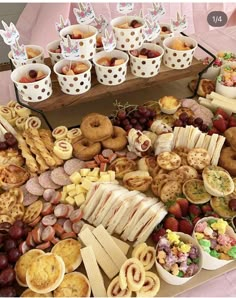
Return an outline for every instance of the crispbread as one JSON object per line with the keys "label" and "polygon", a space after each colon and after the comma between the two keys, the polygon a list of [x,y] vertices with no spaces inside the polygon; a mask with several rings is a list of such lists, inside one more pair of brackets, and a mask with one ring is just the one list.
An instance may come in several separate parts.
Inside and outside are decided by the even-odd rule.
{"label": "crispbread", "polygon": [[61,257],[55,254],[51,253],[47,253],[40,256],[30,264],[26,272],[26,281],[29,288],[33,291],[39,293],[47,293],[52,291],[56,289],[61,283],[63,279],[65,272],[65,265]]}
{"label": "crispbread", "polygon": [[91,291],[90,285],[88,280],[86,276],[84,274],[77,272],[73,272],[71,273],[65,274],[64,278],[60,285],[59,286],[54,292],[54,297],[90,297]]}
{"label": "crispbread", "polygon": [[8,222],[9,223],[13,224],[14,223],[14,219],[10,216],[6,214],[1,214],[0,217],[0,223]]}
{"label": "crispbread", "polygon": [[198,179],[193,179],[186,181],[183,186],[183,192],[186,197],[191,203],[196,204],[203,204],[209,202],[211,198],[211,196],[205,189],[203,181]]}
{"label": "crispbread", "polygon": [[53,297],[52,293],[51,292],[43,294],[41,294],[34,292],[30,289],[29,288],[27,289],[22,293],[20,297]]}
{"label": "crispbread", "polygon": [[25,212],[25,209],[22,203],[17,203],[9,210],[9,214],[16,220],[22,220],[23,217]]}
{"label": "crispbread", "polygon": [[20,257],[16,263],[15,268],[16,277],[17,281],[21,286],[26,287],[27,287],[26,278],[26,272],[30,264],[38,257],[44,254],[45,253],[41,250],[37,249],[32,249],[30,250]]}
{"label": "crispbread", "polygon": [[80,250],[81,249],[81,245],[79,241],[74,239],[66,239],[60,241],[52,248],[51,252],[54,253],[62,258],[65,264],[65,272],[68,273],[73,271],[77,269],[78,268],[82,261]]}
{"label": "crispbread", "polygon": [[170,200],[175,199],[177,195],[181,194],[182,190],[181,183],[180,183],[177,181],[170,181],[166,183],[161,190],[161,192],[160,197],[163,202],[166,202]]}
{"label": "crispbread", "polygon": [[163,152],[158,155],[157,160],[158,165],[163,169],[168,170],[173,170],[178,168],[181,164],[181,157],[177,154],[174,152]]}
{"label": "crispbread", "polygon": [[187,158],[188,164],[197,170],[202,170],[207,166],[210,164],[210,160],[211,160],[210,156],[207,151],[206,149],[200,148],[195,148],[189,151]]}
{"label": "crispbread", "polygon": [[24,222],[26,223],[30,223],[34,221],[40,214],[42,210],[43,206],[43,205],[42,201],[38,200],[36,201],[26,208],[25,213],[23,219]]}

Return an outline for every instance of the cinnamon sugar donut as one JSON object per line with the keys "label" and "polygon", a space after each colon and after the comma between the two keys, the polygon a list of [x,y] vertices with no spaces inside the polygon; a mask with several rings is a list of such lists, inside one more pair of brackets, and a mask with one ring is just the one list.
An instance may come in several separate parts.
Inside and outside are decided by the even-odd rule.
{"label": "cinnamon sugar donut", "polygon": [[73,155],[78,158],[84,161],[89,160],[91,160],[93,157],[101,152],[101,143],[99,142],[95,142],[95,143],[85,138],[82,138],[77,141],[78,142],[73,143]]}
{"label": "cinnamon sugar donut", "polygon": [[107,140],[102,141],[102,146],[107,149],[110,149],[114,151],[120,151],[124,149],[126,147],[127,143],[126,131],[123,128],[115,126],[113,128],[113,132],[110,138],[106,139]]}
{"label": "cinnamon sugar donut", "polygon": [[113,131],[113,127],[111,122],[109,118],[106,116],[96,113],[92,113],[87,115],[82,119],[82,122],[80,128],[82,132],[82,133],[89,141],[96,142],[102,141],[107,139],[112,135]]}
{"label": "cinnamon sugar donut", "polygon": [[221,152],[219,162],[219,166],[223,167],[223,168],[229,172],[231,176],[236,177],[236,151],[235,151],[230,147],[225,147],[227,148],[223,148]]}

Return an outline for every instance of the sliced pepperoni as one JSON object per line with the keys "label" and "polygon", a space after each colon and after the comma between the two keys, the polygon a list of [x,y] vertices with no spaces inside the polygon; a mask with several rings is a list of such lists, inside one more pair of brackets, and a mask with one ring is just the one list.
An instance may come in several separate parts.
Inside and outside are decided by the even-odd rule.
{"label": "sliced pepperoni", "polygon": [[44,242],[51,241],[55,234],[55,230],[54,227],[50,226],[47,226],[43,231],[41,237]]}
{"label": "sliced pepperoni", "polygon": [[43,194],[43,198],[46,200],[44,201],[48,201],[48,202],[54,197],[57,192],[53,189],[45,189],[45,190]]}
{"label": "sliced pepperoni", "polygon": [[27,181],[26,186],[26,190],[30,193],[37,196],[42,196],[44,192],[44,188],[39,184],[39,181],[37,176],[36,176],[32,178]]}
{"label": "sliced pepperoni", "polygon": [[49,214],[51,215],[47,215],[42,218],[42,222],[44,226],[53,226],[57,221],[57,219],[55,215],[53,214]]}
{"label": "sliced pepperoni", "polygon": [[30,250],[30,246],[27,245],[26,241],[24,241],[20,243],[18,249],[19,247],[19,251],[20,249],[21,254],[25,254],[26,252]]}
{"label": "sliced pepperoni", "polygon": [[41,221],[41,216],[38,216],[35,220],[30,223],[29,222],[29,226],[34,227]]}
{"label": "sliced pepperoni", "polygon": [[80,233],[82,227],[84,223],[81,221],[77,222],[72,224],[72,230],[75,231],[73,232],[77,234]]}
{"label": "sliced pepperoni", "polygon": [[114,152],[116,153],[118,157],[125,157],[127,153],[126,151],[118,151]]}
{"label": "sliced pepperoni", "polygon": [[54,236],[51,240],[51,242],[54,246],[56,244],[61,240],[59,238],[55,237]]}
{"label": "sliced pepperoni", "polygon": [[54,210],[54,215],[58,218],[66,218],[68,215],[69,210],[67,205],[65,204],[60,204],[56,206]]}
{"label": "sliced pepperoni", "polygon": [[61,193],[60,191],[57,191],[51,199],[50,202],[55,205],[59,203],[61,199],[62,194]]}
{"label": "sliced pepperoni", "polygon": [[63,227],[64,223],[67,219],[63,218],[59,218],[59,220],[58,218],[56,224],[58,224]]}
{"label": "sliced pepperoni", "polygon": [[136,160],[138,156],[133,152],[127,152],[126,157],[127,155],[127,158],[132,160]]}
{"label": "sliced pepperoni", "polygon": [[71,222],[74,223],[78,222],[82,219],[83,215],[83,213],[81,209],[77,209],[73,211],[70,217]]}
{"label": "sliced pepperoni", "polygon": [[22,188],[21,189],[23,193],[23,204],[24,206],[28,206],[35,202],[38,198],[39,197],[28,192],[25,185],[24,185],[20,187]]}
{"label": "sliced pepperoni", "polygon": [[68,212],[67,218],[69,218],[71,214],[74,210],[74,207],[73,206],[68,204],[67,206],[69,211]]}
{"label": "sliced pepperoni", "polygon": [[77,238],[75,233],[74,232],[71,232],[67,233],[63,233],[61,236],[62,241],[63,239],[72,238],[76,239]]}
{"label": "sliced pepperoni", "polygon": [[104,157],[109,159],[109,157],[113,154],[114,154],[113,150],[109,149],[104,149],[102,152],[102,154]]}
{"label": "sliced pepperoni", "polygon": [[108,159],[109,159],[109,163],[111,163],[117,158],[117,154],[116,153],[112,153],[114,154],[110,155]]}
{"label": "sliced pepperoni", "polygon": [[59,167],[52,170],[51,174],[51,178],[54,183],[60,185],[60,186],[64,186],[70,184],[71,182],[69,178],[69,176],[65,171],[63,167]]}
{"label": "sliced pepperoni", "polygon": [[99,154],[99,158],[102,164],[103,163],[108,163],[109,162],[108,158],[106,158],[101,154]]}
{"label": "sliced pepperoni", "polygon": [[42,209],[41,213],[43,216],[48,215],[53,213],[54,209],[53,205],[49,202],[45,202],[43,205],[43,209]]}
{"label": "sliced pepperoni", "polygon": [[85,167],[91,169],[96,167],[99,165],[95,162],[97,161],[92,160],[94,161],[88,161],[85,163]]}
{"label": "sliced pepperoni", "polygon": [[36,248],[41,250],[45,250],[51,246],[51,242],[50,241],[46,241],[48,242],[45,242],[41,244],[36,246]]}
{"label": "sliced pepperoni", "polygon": [[64,224],[63,227],[64,231],[67,233],[74,231],[72,229],[72,221],[71,223],[70,219],[67,219]]}
{"label": "sliced pepperoni", "polygon": [[84,161],[82,161],[76,158],[73,158],[65,162],[64,167],[65,172],[70,176],[71,175],[75,172],[77,172],[81,169],[85,167],[85,165]]}
{"label": "sliced pepperoni", "polygon": [[43,188],[48,189],[56,189],[60,188],[60,185],[54,183],[51,178],[51,171],[47,171],[45,172],[41,174],[40,173],[39,179],[39,183]]}
{"label": "sliced pepperoni", "polygon": [[31,231],[33,239],[36,244],[40,244],[42,242],[41,237],[42,232],[40,228],[41,227],[36,227]]}
{"label": "sliced pepperoni", "polygon": [[64,229],[60,224],[56,223],[53,227],[55,231],[55,234],[59,237],[65,232]]}
{"label": "sliced pepperoni", "polygon": [[26,244],[30,247],[35,247],[36,244],[35,243],[33,239],[33,237],[32,232],[29,232],[26,239]]}

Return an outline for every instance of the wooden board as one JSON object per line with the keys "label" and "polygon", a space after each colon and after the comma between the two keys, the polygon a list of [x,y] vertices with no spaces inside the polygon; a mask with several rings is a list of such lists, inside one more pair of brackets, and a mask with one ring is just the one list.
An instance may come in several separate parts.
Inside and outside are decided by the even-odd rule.
{"label": "wooden board", "polygon": [[[167,67],[161,64],[160,72],[158,75],[151,78],[138,78],[131,74],[129,66],[128,68],[127,79],[124,83],[116,86],[106,86],[98,83],[94,70],[92,72],[92,85],[91,89],[87,92],[83,94],[79,95],[68,95],[62,92],[59,85],[55,75],[52,71],[52,84],[53,92],[52,96],[48,99],[44,101],[36,103],[30,103],[31,106],[35,108],[40,109],[46,112],[55,110],[60,109],[64,107],[77,105],[81,103],[102,99],[104,96],[108,96],[110,94],[114,95],[118,95],[123,93],[127,93],[148,88],[169,82],[193,76],[199,73],[203,68],[202,62],[199,61],[194,58],[192,64],[189,68],[181,70],[174,70]],[[48,59],[46,62],[48,63]]]}

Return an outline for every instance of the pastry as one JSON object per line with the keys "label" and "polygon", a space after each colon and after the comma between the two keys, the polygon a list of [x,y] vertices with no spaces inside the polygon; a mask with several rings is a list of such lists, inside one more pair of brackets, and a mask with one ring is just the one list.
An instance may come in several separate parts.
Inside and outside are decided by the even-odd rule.
{"label": "pastry", "polygon": [[132,190],[137,190],[143,192],[147,191],[152,181],[152,178],[147,171],[141,171],[140,170],[131,172],[125,174],[123,178],[123,184],[127,189]]}
{"label": "pastry", "polygon": [[16,103],[14,107],[13,107],[18,116],[21,117],[26,118],[30,116],[31,114],[31,110],[17,103]]}
{"label": "pastry", "polygon": [[113,128],[113,132],[110,138],[106,139],[107,140],[102,141],[102,146],[105,148],[112,149],[110,150],[116,151],[120,151],[124,149],[126,147],[127,143],[126,131],[120,127],[114,126]]}
{"label": "pastry", "polygon": [[28,118],[29,117],[18,117],[16,120],[15,124],[17,128],[21,131],[23,131],[25,129],[25,125],[26,121]]}
{"label": "pastry", "polygon": [[101,152],[101,143],[99,142],[93,142],[81,136],[77,141],[73,143],[73,155],[78,158],[84,161],[91,160],[93,157]]}
{"label": "pastry", "polygon": [[206,166],[210,165],[210,161],[211,159],[209,154],[207,150],[202,148],[194,148],[189,151],[187,158],[188,164],[197,170],[203,170]]}
{"label": "pastry", "polygon": [[[202,97],[206,97],[207,94],[211,94],[210,93],[215,91],[215,84],[212,80],[206,79],[201,79],[198,87],[197,94],[197,95]],[[196,88],[196,85],[198,80],[196,79],[190,81],[188,85],[191,91],[194,92]]]}
{"label": "pastry", "polygon": [[157,158],[157,162],[160,167],[165,170],[173,170],[179,168],[181,164],[181,159],[179,155],[174,152],[163,152],[159,154]]}
{"label": "pastry", "polygon": [[159,104],[162,112],[168,114],[174,114],[180,106],[181,105],[180,100],[176,98],[173,96],[165,96],[160,99],[159,100]]}
{"label": "pastry", "polygon": [[228,144],[230,145],[232,149],[236,151],[236,127],[231,127],[227,129],[224,133],[224,135]]}
{"label": "pastry", "polygon": [[[0,214],[2,215],[1,220],[5,219],[4,218],[3,215],[9,217],[10,220],[13,221],[15,220],[14,216],[17,216],[19,219],[19,214],[21,218],[22,216],[22,210],[24,214],[24,207],[22,203],[23,201],[23,194],[20,188],[13,188],[9,190],[5,192],[0,195]],[[16,205],[17,205],[15,208],[13,207]]]}
{"label": "pastry", "polygon": [[128,157],[121,157],[119,158],[118,158],[111,163],[109,167],[109,170],[111,170],[115,171],[116,174],[116,178],[122,179],[126,173],[128,173],[136,170],[137,169],[137,165],[135,161],[132,160],[127,158]]}
{"label": "pastry", "polygon": [[221,166],[229,172],[232,176],[236,176],[236,159],[235,161],[236,155],[236,151],[235,151],[230,147],[226,147],[222,149],[220,154],[219,165]]}
{"label": "pastry", "polygon": [[194,204],[202,204],[206,203],[211,200],[211,196],[205,189],[203,181],[198,179],[192,179],[187,181],[186,181],[183,186],[183,193],[190,202]]}
{"label": "pastry", "polygon": [[34,116],[30,116],[32,117],[28,117],[26,120],[25,125],[25,129],[39,129],[41,126],[41,121],[38,117]]}
{"label": "pastry", "polygon": [[11,188],[20,186],[24,184],[29,178],[29,172],[24,169],[24,168],[16,166],[17,165],[10,165],[0,168],[0,187],[5,190],[7,190]]}
{"label": "pastry", "polygon": [[136,155],[141,157],[145,155],[148,151],[152,144],[150,139],[140,131],[133,128],[129,130],[128,137],[128,146],[127,146],[129,151],[135,153]]}
{"label": "pastry", "polygon": [[67,127],[65,126],[59,126],[55,128],[52,132],[52,136],[57,140],[63,139],[66,138],[68,131]]}
{"label": "pastry", "polygon": [[107,291],[107,297],[131,297],[132,295],[132,291],[128,288],[127,288],[123,290],[120,288],[119,275],[112,280],[108,286]]}
{"label": "pastry", "polygon": [[58,140],[55,144],[53,150],[54,154],[59,158],[63,160],[67,160],[71,158],[72,156],[73,147],[72,146],[69,142],[62,140]]}
{"label": "pastry", "polygon": [[160,289],[160,280],[158,276],[155,273],[148,271],[145,274],[145,279],[143,287],[138,291],[136,292],[136,296],[139,297],[156,297],[156,296]]}
{"label": "pastry", "polygon": [[133,258],[137,258],[143,264],[145,271],[146,271],[150,270],[153,266],[155,262],[156,254],[154,247],[150,246],[149,246],[145,243],[140,243],[134,248],[132,252],[132,256]]}
{"label": "pastry", "polygon": [[154,177],[157,175],[160,169],[160,168],[157,163],[156,158],[157,157],[151,156],[146,156],[138,160],[138,169],[142,171],[148,171],[151,176]]}
{"label": "pastry", "polygon": [[81,128],[72,128],[74,129],[70,129],[67,133],[67,135],[66,135],[69,140],[74,141],[72,140],[82,135],[82,133],[80,129]]}
{"label": "pastry", "polygon": [[8,149],[0,151],[0,165],[4,167],[5,166],[11,165],[15,165],[20,167],[23,166],[24,162],[24,160],[22,156],[19,152],[18,150],[12,148],[8,148]]}
{"label": "pastry", "polygon": [[221,217],[226,219],[230,219],[236,216],[236,212],[229,208],[229,203],[231,199],[230,195],[228,196],[211,197],[210,204],[213,210]]}

